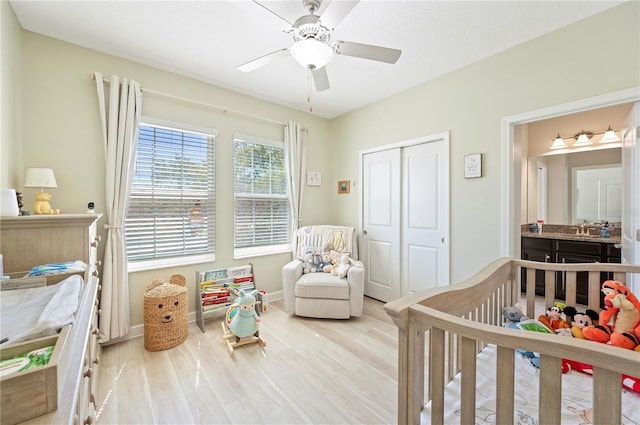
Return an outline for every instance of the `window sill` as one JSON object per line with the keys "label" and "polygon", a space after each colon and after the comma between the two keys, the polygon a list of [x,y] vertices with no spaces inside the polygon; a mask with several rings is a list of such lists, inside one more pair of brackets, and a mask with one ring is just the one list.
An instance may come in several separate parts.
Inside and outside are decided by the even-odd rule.
{"label": "window sill", "polygon": [[292,246],[289,244],[283,244],[281,245],[275,245],[255,247],[241,248],[234,249],[234,259],[242,259],[270,255],[286,253],[292,253]]}
{"label": "window sill", "polygon": [[128,272],[130,273],[151,270],[197,264],[211,262],[215,261],[215,254],[202,254],[204,255],[199,255],[158,259],[128,262]]}

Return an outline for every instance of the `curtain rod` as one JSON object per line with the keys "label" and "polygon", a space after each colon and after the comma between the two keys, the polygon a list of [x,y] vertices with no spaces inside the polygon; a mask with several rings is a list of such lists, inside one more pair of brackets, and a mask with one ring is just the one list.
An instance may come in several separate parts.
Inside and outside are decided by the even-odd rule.
{"label": "curtain rod", "polygon": [[[147,93],[158,96],[165,97],[184,102],[219,110],[224,114],[230,113],[250,118],[284,126],[286,123],[256,115],[238,111],[229,109],[224,107],[208,103],[186,98],[162,92],[141,87],[141,91]],[[91,73],[90,78],[95,81],[96,78],[95,73]],[[103,77],[103,82],[110,83],[110,79]]]}

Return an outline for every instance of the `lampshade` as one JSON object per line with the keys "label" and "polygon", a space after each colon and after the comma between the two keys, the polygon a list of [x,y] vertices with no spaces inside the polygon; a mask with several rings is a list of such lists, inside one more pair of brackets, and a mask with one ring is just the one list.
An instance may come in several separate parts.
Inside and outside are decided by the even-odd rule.
{"label": "lampshade", "polygon": [[549,148],[552,149],[556,149],[567,148],[567,146],[562,137],[558,134],[551,147]]}
{"label": "lampshade", "polygon": [[54,174],[53,170],[48,168],[28,168],[25,176],[24,183],[24,187],[31,187],[40,188],[42,192],[44,188],[57,188],[57,183]]}
{"label": "lampshade", "polygon": [[604,134],[604,135],[600,141],[600,143],[607,143],[616,142],[620,141],[620,139],[611,128],[610,125],[607,130]]}
{"label": "lampshade", "polygon": [[334,53],[332,48],[328,45],[311,38],[298,41],[290,48],[290,55],[304,68],[319,69],[323,67],[332,60]]}
{"label": "lampshade", "polygon": [[583,131],[582,132],[578,134],[577,140],[574,144],[573,146],[586,146],[591,144],[591,142],[589,139],[588,135]]}

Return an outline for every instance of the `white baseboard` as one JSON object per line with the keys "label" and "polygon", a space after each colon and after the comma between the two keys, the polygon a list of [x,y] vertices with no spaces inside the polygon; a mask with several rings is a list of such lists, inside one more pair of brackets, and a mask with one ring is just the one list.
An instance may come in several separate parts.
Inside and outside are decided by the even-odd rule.
{"label": "white baseboard", "polygon": [[[144,324],[139,324],[131,327],[129,333],[125,336],[115,339],[109,341],[100,345],[105,346],[122,342],[135,338],[144,336]],[[268,294],[268,300],[269,302],[278,300],[283,299],[283,291],[276,291]],[[196,320],[196,311],[188,312],[188,323],[194,323]]]}

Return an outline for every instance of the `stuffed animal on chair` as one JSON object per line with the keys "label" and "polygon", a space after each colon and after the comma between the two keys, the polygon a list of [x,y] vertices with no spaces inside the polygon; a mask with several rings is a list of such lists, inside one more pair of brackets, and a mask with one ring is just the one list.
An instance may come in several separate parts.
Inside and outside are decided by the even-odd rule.
{"label": "stuffed animal on chair", "polygon": [[604,303],[606,308],[600,313],[599,325],[592,328],[587,328],[583,329],[583,334],[586,339],[598,342],[605,343],[609,342],[612,345],[623,348],[640,351],[640,302],[622,282],[607,280],[602,285],[602,291],[605,295]]}
{"label": "stuffed animal on chair", "polygon": [[311,252],[307,252],[304,256],[303,267],[303,273],[310,273],[314,270],[315,266]]}
{"label": "stuffed animal on chair", "polygon": [[340,263],[337,265],[333,267],[331,271],[332,275],[336,275],[340,278],[345,278],[350,267],[350,263],[349,256],[348,254],[343,254],[340,259]]}

